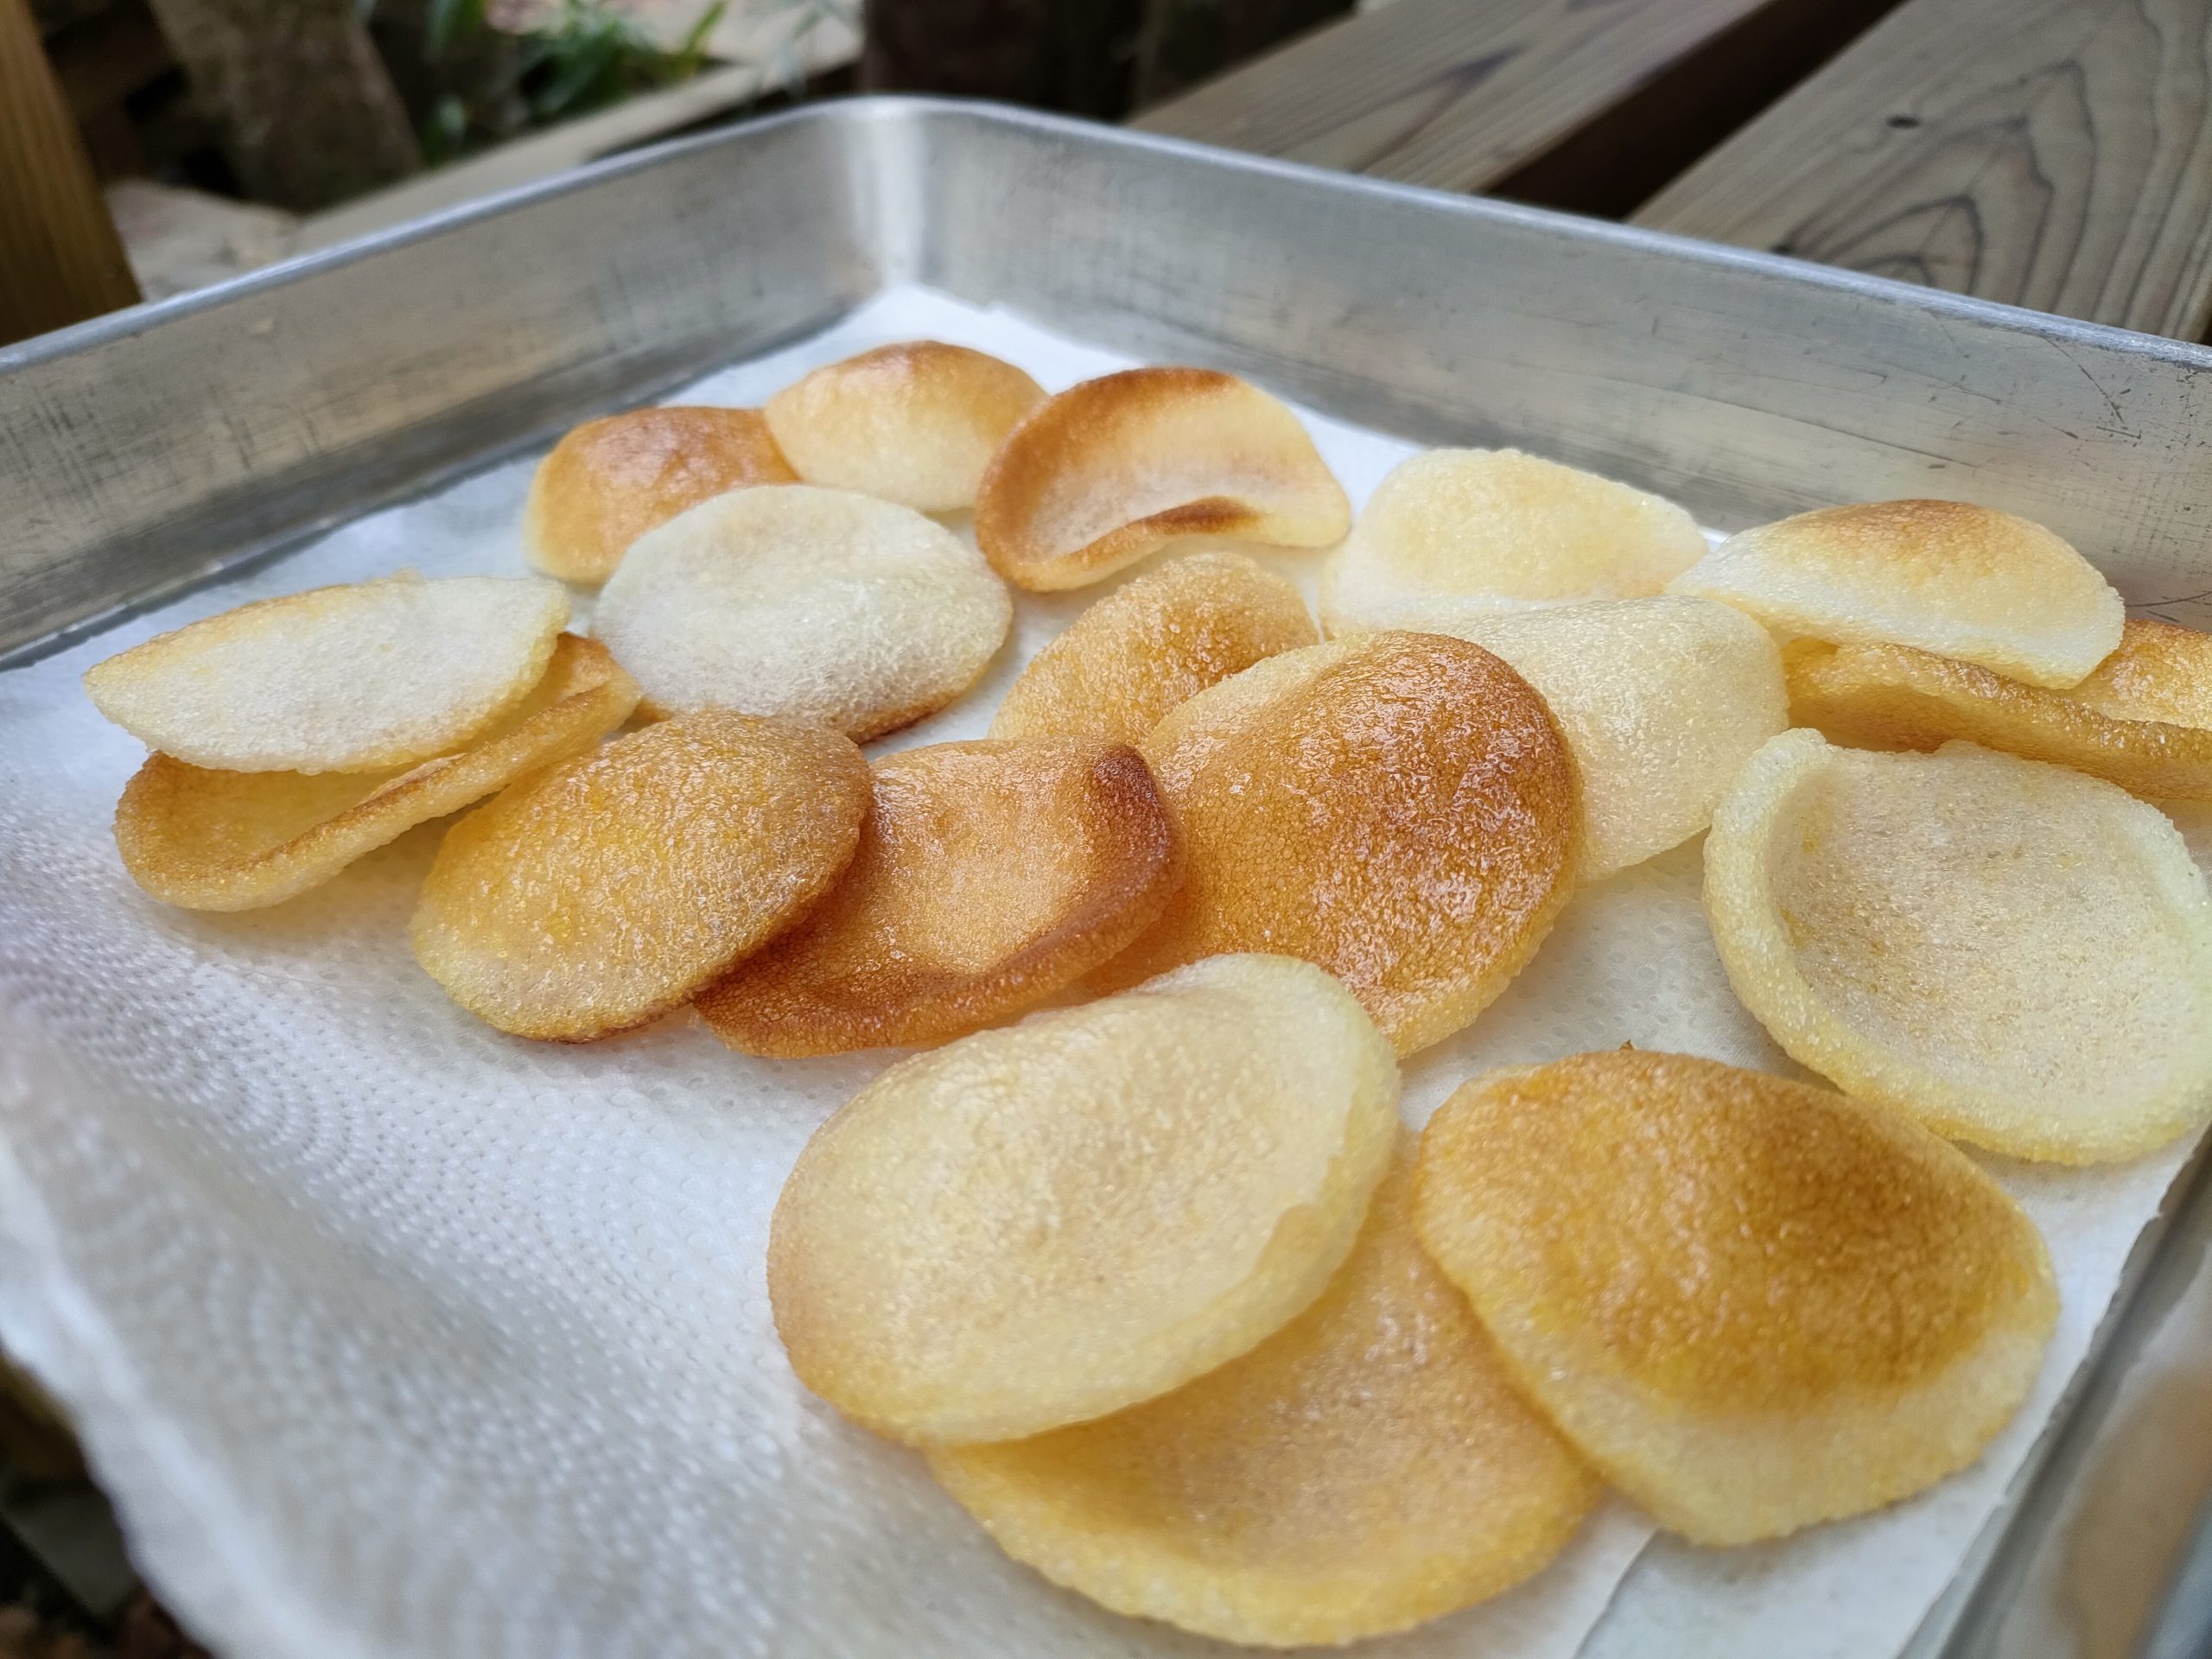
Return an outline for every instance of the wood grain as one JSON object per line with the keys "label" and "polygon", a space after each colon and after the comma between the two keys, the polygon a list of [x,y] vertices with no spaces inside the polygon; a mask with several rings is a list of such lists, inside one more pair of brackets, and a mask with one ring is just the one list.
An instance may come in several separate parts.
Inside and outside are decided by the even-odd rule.
{"label": "wood grain", "polygon": [[1287,41],[1351,12],[1354,0],[1146,0],[1143,23],[1137,40],[1133,103],[1139,109],[1157,105]]}
{"label": "wood grain", "polygon": [[41,38],[24,0],[0,0],[0,345],[50,330],[137,302],[138,294],[72,116],[42,50]]}
{"label": "wood grain", "polygon": [[2212,8],[2206,0],[1912,0],[1811,79],[1643,206],[1637,222],[2145,331],[2200,338],[2212,316]]}
{"label": "wood grain", "polygon": [[[1316,32],[1268,57],[1145,113],[1135,124],[1147,130],[1453,191],[1494,188],[1586,131],[1597,135],[1583,161],[1518,195],[1579,207],[1592,189],[1619,190],[1607,175],[1643,175],[1659,156],[1683,166],[1719,133],[1708,131],[1717,99],[1744,119],[1887,5],[1891,0],[1394,0],[1393,3]],[[1690,73],[1698,59],[1755,30],[1759,49],[1734,51],[1734,73],[1720,82]],[[1675,75],[1688,77],[1668,97],[1636,96]],[[1608,118],[1626,106],[1630,123]]]}

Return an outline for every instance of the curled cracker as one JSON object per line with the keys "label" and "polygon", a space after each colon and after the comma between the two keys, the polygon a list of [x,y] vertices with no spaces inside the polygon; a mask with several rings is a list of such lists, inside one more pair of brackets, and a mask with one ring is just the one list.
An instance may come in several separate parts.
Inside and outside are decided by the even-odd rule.
{"label": "curled cracker", "polygon": [[585,423],[567,433],[538,465],[526,498],[521,531],[524,554],[534,567],[563,581],[594,585],[606,581],[637,537],[710,497],[747,486],[798,481],[760,411],[745,409],[671,405],[638,409]]}
{"label": "curled cracker", "polygon": [[84,676],[87,692],[103,714],[155,749],[199,767],[238,772],[385,772],[450,753],[475,741],[522,701],[543,677],[569,609],[566,594],[550,582],[476,577],[423,578],[405,575],[255,601],[164,634],[98,664]]}
{"label": "curled cracker", "polygon": [[1009,690],[990,728],[991,736],[1012,738],[1065,733],[1139,742],[1173,706],[1272,654],[1318,642],[1319,636],[1294,585],[1240,554],[1208,551],[1177,558],[1144,574],[1096,602],[1032,659]]}
{"label": "curled cracker", "polygon": [[1180,537],[1214,536],[1282,547],[1323,547],[1341,538],[1350,523],[1349,503],[1294,413],[1279,400],[1232,375],[1189,367],[1132,369],[1080,384],[1041,404],[1007,435],[984,476],[976,501],[976,531],[981,549],[1008,582],[1032,590],[1060,590],[1095,582]]}
{"label": "curled cracker", "polygon": [[501,1030],[529,1037],[580,1042],[639,1024],[683,1002],[803,913],[831,887],[851,858],[868,804],[868,772],[856,747],[836,733],[791,721],[713,712],[668,720],[526,779],[459,822],[447,835],[426,880],[410,930],[416,959],[461,1006]]}
{"label": "curled cracker", "polygon": [[1820,509],[1738,533],[1674,581],[1669,590],[1735,604],[1779,633],[1849,645],[1898,645],[1969,662],[2031,684],[2062,690],[2078,683],[2120,644],[2124,613],[2120,596],[2101,573],[2066,541],[2039,524],[1993,509],[1942,500],[1908,499]]}
{"label": "curled cracker", "polygon": [[1427,1252],[1467,1296],[1527,1395],[1600,1471],[1667,1527],[1703,1545],[1741,1544],[1893,1503],[1968,1465],[2012,1414],[2036,1379],[2058,1307],[2049,1255],[2031,1220],[1979,1166],[1899,1114],[1827,1090],[1692,1058],[1623,1049],[1478,1077],[1440,1106],[1424,1134],[1414,1179],[1414,1223]]}
{"label": "curled cracker", "polygon": [[766,1274],[777,1327],[799,1379],[849,1417],[887,1436],[931,1446],[1011,1440],[1105,1414],[1159,1395],[1249,1350],[1313,1300],[1351,1248],[1396,1130],[1397,1069],[1387,1043],[1342,988],[1307,963],[1249,955],[1199,963],[1125,995],[979,1033],[907,1059],[879,1077],[814,1134],[786,1181],[772,1219]]}
{"label": "curled cracker", "polygon": [[1773,740],[1749,761],[1718,810],[1706,848],[1705,903],[1715,941],[1736,994],[1792,1056],[1854,1095],[1894,1105],[1943,1135],[2018,1157],[2082,1165],[2130,1158],[2173,1141],[2212,1113],[2212,898],[2178,831],[2155,809],[2098,779],[1961,743],[1925,755],[1838,749],[1802,728]]}
{"label": "curled cracker", "polygon": [[924,340],[885,346],[814,371],[769,400],[763,412],[778,444],[804,482],[869,494],[929,513],[972,507],[983,472],[1007,433],[1046,396],[1042,387],[1020,368],[981,351]]}
{"label": "curled cracker", "polygon": [[1344,542],[1323,567],[1320,596],[1321,621],[1332,637],[1391,627],[1459,633],[1479,619],[1543,606],[1654,595],[1706,554],[1707,542],[1692,516],[1673,502],[1601,476],[1516,450],[1441,449],[1417,454],[1400,464],[1378,486]]}
{"label": "curled cracker", "polygon": [[1420,1249],[1410,1224],[1411,1135],[1402,1141],[1351,1254],[1316,1303],[1250,1352],[1159,1399],[1107,1418],[1015,1442],[933,1452],[931,1471],[1014,1557],[1119,1612],[1159,1618],[1227,1641],[1271,1645],[1341,1643],[1402,1629],[1491,1598],[1541,1568],[1569,1537],[1599,1495],[1596,1478],[1519,1394],[1465,1299]]}
{"label": "curled cracker", "polygon": [[459,810],[533,771],[588,748],[627,718],[638,698],[637,686],[595,641],[563,634],[543,680],[499,727],[468,749],[390,776],[356,773],[232,772],[201,769],[159,753],[152,754],[124,789],[114,829],[124,865],[139,886],[163,901],[194,910],[237,911],[277,904],[328,880],[352,861],[423,823]]}
{"label": "curled cracker", "polygon": [[1789,693],[1794,716],[1839,741],[1859,747],[1931,750],[1956,739],[2082,771],[2152,798],[2212,799],[2212,730],[2202,724],[2111,712],[2115,708],[2145,707],[2212,717],[2212,709],[2196,702],[2212,691],[2212,664],[2196,644],[2206,637],[2165,623],[2128,621],[2120,647],[2080,687],[2061,693],[2010,679],[1975,664],[1896,645],[1800,646],[1789,656]]}
{"label": "curled cracker", "polygon": [[1168,801],[1185,853],[1186,878],[1154,925],[1092,979],[1109,988],[1218,951],[1263,949],[1302,957],[1329,969],[1356,994],[1403,1055],[1463,1027],[1502,990],[1544,937],[1573,888],[1581,810],[1573,758],[1541,696],[1498,658],[1461,639],[1392,632],[1313,646],[1269,658],[1180,704],[1141,746]]}

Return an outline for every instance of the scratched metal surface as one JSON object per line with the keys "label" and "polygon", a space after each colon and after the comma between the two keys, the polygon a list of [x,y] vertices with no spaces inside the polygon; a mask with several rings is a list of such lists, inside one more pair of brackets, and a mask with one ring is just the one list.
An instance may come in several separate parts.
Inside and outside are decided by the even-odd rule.
{"label": "scratched metal surface", "polygon": [[[1518,442],[1667,493],[1724,528],[1840,499],[1931,493],[2000,505],[2048,523],[2084,549],[2139,607],[2212,625],[2212,474],[2202,430],[2212,352],[1747,252],[983,106],[877,99],[819,106],[645,153],[175,301],[121,314],[0,353],[0,654],[24,654],[485,462],[577,419],[826,323],[891,281],[918,280],[1110,346],[1252,372],[1325,411],[1430,442]],[[1915,1655],[1994,1653],[2003,1611],[2050,1548],[2120,1374],[2182,1281],[2201,1273],[2212,1178],[2198,1177],[2190,1215],[2145,1243],[2104,1342],[2105,1360],[1985,1541],[1978,1567],[1929,1618]]]}
{"label": "scratched metal surface", "polygon": [[1257,371],[1322,408],[1426,439],[1518,440],[1669,493],[1723,527],[1836,499],[1932,493],[2000,504],[2050,524],[2095,556],[2136,602],[2196,601],[2212,587],[2212,474],[2202,432],[2212,355],[2200,349],[1758,255],[982,106],[878,99],[821,106],[637,156],[179,300],[127,312],[0,353],[0,652],[219,569],[675,377],[823,324],[896,275],[1015,308],[1101,343]]}

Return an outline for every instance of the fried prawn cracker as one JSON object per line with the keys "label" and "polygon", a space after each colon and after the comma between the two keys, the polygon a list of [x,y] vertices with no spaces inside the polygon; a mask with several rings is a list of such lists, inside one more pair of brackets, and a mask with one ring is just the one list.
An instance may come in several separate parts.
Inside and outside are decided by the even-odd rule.
{"label": "fried prawn cracker", "polygon": [[1473,620],[1537,607],[1654,595],[1707,551],[1695,519],[1672,501],[1597,474],[1509,448],[1498,450],[1440,449],[1412,456],[1386,476],[1321,575],[1320,612],[1331,637],[1393,628],[1460,632]]}
{"label": "fried prawn cracker", "polygon": [[852,857],[869,801],[868,767],[855,746],[835,732],[791,721],[713,712],[670,719],[526,779],[459,822],[446,836],[427,878],[410,927],[415,957],[462,1007],[505,1032],[536,1038],[580,1042],[635,1026],[681,1004],[801,915],[830,887]]}
{"label": "fried prawn cracker", "polygon": [[700,502],[732,489],[798,480],[759,410],[671,404],[639,409],[584,423],[564,435],[536,469],[525,503],[521,531],[524,554],[534,567],[563,581],[594,586],[607,580],[636,538]]}
{"label": "fried prawn cracker", "polygon": [[1787,659],[1790,702],[1797,722],[1815,727],[1836,741],[1859,747],[1930,750],[1958,739],[2083,772],[2152,798],[2212,799],[2212,638],[2169,623],[2129,619],[2119,647],[2081,684],[2062,692],[2031,685],[1972,664],[1899,645],[1794,646]]}
{"label": "fried prawn cracker", "polygon": [[1745,760],[1789,723],[1781,658],[1767,632],[1742,613],[1711,601],[1662,595],[1523,610],[1437,627],[1489,649],[1513,666],[1541,694],[1573,753],[1580,779],[1586,830],[1580,877],[1589,882],[1664,852],[1707,827],[1714,806]]}
{"label": "fried prawn cracker", "polygon": [[1022,1440],[932,1452],[931,1471],[1014,1557],[1119,1612],[1161,1619],[1228,1641],[1277,1646],[1345,1642],[1406,1628],[1493,1597],[1543,1567],[1575,1530],[1601,1491],[1594,1474],[1522,1396],[1464,1297],[1421,1251],[1410,1226],[1411,1135],[1401,1130],[1401,1144],[1350,1255],[1314,1304],[1249,1353],[1164,1396],[1117,1414]]}
{"label": "fried prawn cracker", "polygon": [[512,711],[543,677],[569,610],[566,594],[551,582],[467,576],[427,580],[407,574],[255,601],[163,634],[99,663],[85,674],[86,689],[102,714],[157,751],[198,767],[237,772],[378,772],[406,766],[467,747]]}
{"label": "fried prawn cracker", "polygon": [[1403,1055],[1463,1027],[1502,990],[1541,942],[1573,889],[1582,813],[1573,760],[1554,718],[1535,690],[1497,656],[1464,641],[1437,635],[1386,632],[1271,657],[1180,704],[1141,746],[1167,800],[1185,852],[1186,878],[1152,928],[1092,978],[1102,988],[1132,982],[1177,963],[1228,950],[1263,950],[1302,957],[1327,969],[1352,989]]}
{"label": "fried prawn cracker", "polygon": [[1010,595],[981,556],[940,525],[909,508],[848,492],[786,484],[719,495],[640,537],[602,591],[594,628],[642,684],[649,714],[719,709],[818,721],[861,741],[912,722],[952,702],[972,685],[1002,645],[1013,620]]}
{"label": "fried prawn cracker", "polygon": [[1092,605],[1032,659],[1007,692],[989,730],[994,738],[1069,733],[1139,742],[1173,706],[1268,656],[1318,642],[1319,635],[1295,586],[1243,555],[1217,551],[1186,555],[1147,571]]}
{"label": "fried prawn cracker", "polygon": [[779,447],[805,482],[874,495],[928,513],[973,506],[982,474],[1005,435],[1046,395],[1024,371],[988,353],[938,341],[919,340],[883,346],[812,372],[769,400],[764,414]]}
{"label": "fried prawn cracker", "polygon": [[1181,873],[1172,823],[1146,764],[1132,747],[1088,738],[951,743],[903,751],[874,763],[873,808],[852,864],[832,894],[799,925],[754,954],[697,1000],[698,1010],[724,1042],[749,1053],[785,1056],[834,1053],[881,1045],[931,1045],[997,1021],[1041,1001],[1120,950],[1159,913]]}
{"label": "fried prawn cracker", "polygon": [[881,1434],[926,1446],[1014,1439],[1114,1412],[1163,1394],[1248,1351],[1313,1301],[1351,1248],[1395,1135],[1398,1071],[1389,1045],[1344,989],[1312,965],[1278,957],[1231,956],[1200,962],[1123,995],[973,1035],[893,1065],[816,1132],[788,1178],[772,1217],[766,1273],[777,1328],[800,1381],[848,1416]]}
{"label": "fried prawn cracker", "polygon": [[1958,743],[1927,755],[1834,748],[1815,732],[1798,728],[1770,741],[1748,762],[1717,810],[1705,851],[1705,904],[1716,945],[1737,995],[1790,1055],[1853,1094],[1898,1107],[1942,1134],[2017,1157],[2082,1165],[2131,1158],[2173,1141],[2212,1114],[2212,897],[2179,832],[2158,810],[2109,784],[2066,769]]}
{"label": "fried prawn cracker", "polygon": [[2041,525],[1993,509],[1945,500],[1905,499],[1820,509],[1738,533],[1674,581],[1669,590],[1735,604],[1777,632],[1847,645],[1897,645],[1970,662],[2028,683],[2063,690],[2084,679],[2121,641],[2123,602],[2106,578],[2065,540]]}
{"label": "fried prawn cracker", "polygon": [[588,748],[626,719],[638,700],[638,687],[597,642],[563,634],[544,678],[495,729],[468,748],[393,774],[220,772],[202,769],[156,753],[128,784],[118,809],[114,830],[124,865],[139,886],[163,901],[194,910],[237,911],[277,904],[328,880],[352,861],[422,823],[451,813],[534,771]]}
{"label": "fried prawn cracker", "polygon": [[1131,369],[1080,384],[1039,405],[1007,435],[983,477],[976,503],[976,529],[980,548],[1005,578],[1022,588],[1052,592],[1095,582],[1179,537],[1205,535],[1281,547],[1322,548],[1340,539],[1351,522],[1348,501],[1296,416],[1286,404],[1235,376],[1191,367]]}
{"label": "fried prawn cracker", "polygon": [[1694,1058],[1622,1049],[1475,1078],[1440,1106],[1423,1135],[1414,1179],[1414,1224],[1426,1251],[1466,1295],[1526,1395],[1601,1472],[1667,1527],[1700,1544],[1741,1544],[1873,1509],[1912,1494],[1970,1463],[2017,1409],[2037,1376],[2058,1308],[2048,1250],[2029,1217],[1979,1166],[1901,1114],[1831,1090]]}

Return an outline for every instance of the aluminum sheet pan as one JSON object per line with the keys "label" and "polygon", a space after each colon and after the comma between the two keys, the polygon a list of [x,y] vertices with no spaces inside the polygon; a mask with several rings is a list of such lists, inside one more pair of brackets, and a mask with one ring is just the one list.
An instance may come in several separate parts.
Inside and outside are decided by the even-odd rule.
{"label": "aluminum sheet pan", "polygon": [[[871,99],[819,106],[632,156],[175,301],[126,312],[0,352],[0,657],[36,655],[110,620],[523,448],[578,418],[824,326],[892,283],[918,282],[1119,349],[1251,372],[1328,413],[1427,441],[1522,441],[1675,496],[1723,529],[1833,500],[1928,493],[2003,506],[2050,524],[2097,560],[2138,608],[2212,626],[2212,479],[2202,419],[2212,356],[2202,348],[1641,231],[1349,177],[1011,111],[928,100]],[[2064,1551],[2057,1540],[2126,1395],[2124,1371],[2201,1278],[2211,1185],[2199,1170],[2184,1213],[2146,1238],[2103,1344],[2106,1357],[1915,1650],[2014,1651],[2001,1616]]]}

